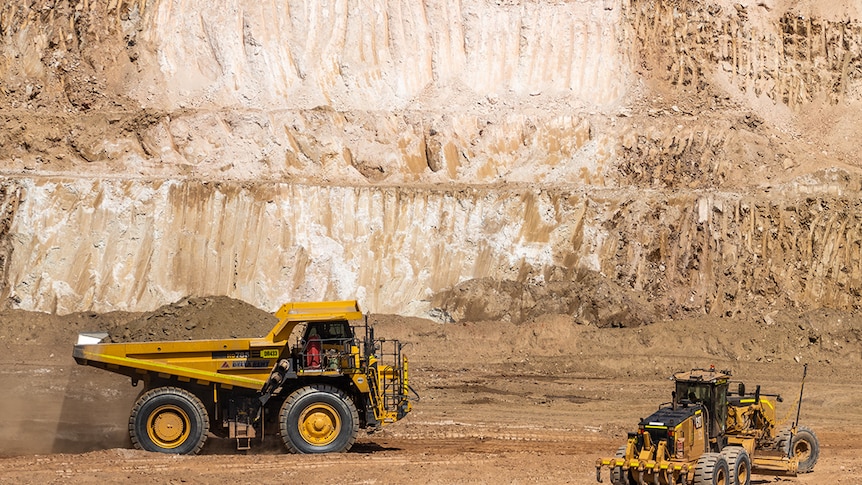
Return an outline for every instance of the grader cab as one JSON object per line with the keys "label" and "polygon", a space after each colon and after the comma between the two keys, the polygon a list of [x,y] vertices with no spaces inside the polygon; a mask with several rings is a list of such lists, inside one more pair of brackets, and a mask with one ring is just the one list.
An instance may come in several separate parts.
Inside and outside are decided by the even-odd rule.
{"label": "grader cab", "polygon": [[713,367],[674,374],[675,387],[672,402],[661,406],[655,413],[640,421],[637,432],[631,433],[625,446],[621,447],[613,458],[602,458],[597,461],[597,481],[602,482],[602,468],[609,468],[612,485],[658,484],[709,485],[749,485],[751,474],[788,475],[811,471],[819,456],[819,445],[814,432],[805,427],[795,425],[780,429],[775,416],[775,401],[781,402],[781,396],[761,394],[759,385],[753,394],[747,394],[743,384],[739,382],[735,395],[730,390],[730,371],[716,371]]}

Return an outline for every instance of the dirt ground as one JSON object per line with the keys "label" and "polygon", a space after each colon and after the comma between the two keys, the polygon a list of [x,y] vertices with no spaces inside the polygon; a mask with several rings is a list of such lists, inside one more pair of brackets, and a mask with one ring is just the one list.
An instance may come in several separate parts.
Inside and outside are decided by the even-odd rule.
{"label": "dirt ground", "polygon": [[604,328],[574,323],[570,317],[548,314],[520,324],[501,322],[438,323],[428,320],[384,315],[371,317],[379,336],[407,340],[412,384],[422,397],[408,417],[360,440],[348,454],[316,456],[289,455],[282,450],[278,436],[271,434],[250,452],[238,452],[225,440],[210,439],[200,456],[171,456],[132,450],[127,431],[128,414],[138,391],[123,377],[75,364],[70,354],[77,331],[103,330],[147,340],[146,321],[155,335],[170,334],[174,339],[192,337],[204,321],[208,332],[218,334],[236,327],[247,331],[270,324],[272,317],[242,302],[216,297],[185,299],[147,314],[130,313],[54,315],[13,311],[1,313],[0,387],[6,391],[0,407],[4,420],[0,445],[0,483],[108,483],[125,482],[224,484],[242,482],[463,483],[595,483],[595,459],[613,454],[639,419],[670,398],[670,372],[714,364],[718,369],[731,368],[738,379],[785,397],[778,410],[779,417],[793,419],[804,363],[810,364],[800,421],[817,432],[822,453],[813,473],[790,478],[756,476],[752,483],[820,484],[861,482],[858,435],[862,429],[862,385],[852,378],[862,359],[858,346],[860,318],[836,312],[796,315],[775,315],[758,322],[729,319],[702,319],[660,322],[635,328]]}

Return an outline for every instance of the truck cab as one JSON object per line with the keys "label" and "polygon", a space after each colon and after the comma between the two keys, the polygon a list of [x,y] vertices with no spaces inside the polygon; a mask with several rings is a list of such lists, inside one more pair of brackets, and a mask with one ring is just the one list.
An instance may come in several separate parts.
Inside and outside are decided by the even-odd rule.
{"label": "truck cab", "polygon": [[306,370],[336,370],[342,366],[344,357],[348,356],[358,351],[353,329],[346,320],[338,320],[334,321],[313,321],[307,323],[298,343],[292,347],[292,354],[296,363],[295,368]]}

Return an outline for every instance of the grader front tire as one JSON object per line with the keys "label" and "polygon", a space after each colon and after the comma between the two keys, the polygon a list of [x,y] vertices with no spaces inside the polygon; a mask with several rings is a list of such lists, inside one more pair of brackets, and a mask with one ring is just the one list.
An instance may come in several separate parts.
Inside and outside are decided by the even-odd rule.
{"label": "grader front tire", "polygon": [[725,457],[718,453],[705,453],[697,460],[693,482],[693,485],[730,485],[729,468]]}
{"label": "grader front tire", "polygon": [[740,446],[728,446],[723,449],[721,453],[724,457],[728,465],[730,485],[750,485],[751,465],[751,460],[746,450]]}
{"label": "grader front tire", "polygon": [[[812,471],[819,457],[819,442],[813,430],[804,426],[799,426],[796,433],[792,435],[790,446],[790,457],[796,457],[798,460],[798,467],[797,471],[800,473],[807,473]],[[788,449],[787,439],[790,438],[790,430],[783,430],[779,437],[779,449],[786,453]]]}

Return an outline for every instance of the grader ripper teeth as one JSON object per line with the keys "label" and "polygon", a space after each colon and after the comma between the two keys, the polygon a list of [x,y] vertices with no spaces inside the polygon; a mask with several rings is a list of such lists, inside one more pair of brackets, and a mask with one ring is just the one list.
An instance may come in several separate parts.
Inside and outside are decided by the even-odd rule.
{"label": "grader ripper teeth", "polygon": [[[409,385],[407,359],[398,340],[374,339],[374,330],[363,315],[356,301],[286,303],[275,313],[279,321],[265,337],[149,342],[104,343],[107,333],[81,333],[72,355],[78,363],[130,377],[133,385],[143,383],[144,387],[130,414],[129,429],[133,444],[140,449],[166,453],[195,454],[202,449],[209,433],[236,440],[238,449],[247,449],[271,429],[277,430],[288,451],[299,453],[347,452],[355,441],[359,429],[373,430],[404,417],[412,410],[410,393],[419,398]],[[296,328],[301,330],[292,344],[288,341]],[[364,327],[349,324],[364,318]],[[356,329],[364,329],[364,336],[354,334]]]}

